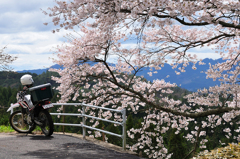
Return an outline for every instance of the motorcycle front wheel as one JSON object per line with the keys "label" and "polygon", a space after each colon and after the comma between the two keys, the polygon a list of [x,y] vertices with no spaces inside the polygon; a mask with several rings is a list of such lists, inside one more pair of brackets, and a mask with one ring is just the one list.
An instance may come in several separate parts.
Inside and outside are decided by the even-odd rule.
{"label": "motorcycle front wheel", "polygon": [[50,136],[52,135],[54,130],[54,126],[53,121],[51,116],[47,110],[41,110],[39,113],[38,117],[43,125],[41,127],[42,132],[46,135],[44,136]]}
{"label": "motorcycle front wheel", "polygon": [[22,114],[22,112],[20,111],[14,111],[16,112],[12,113],[9,119],[10,124],[13,129],[19,133],[30,133],[35,129],[36,125],[34,123],[30,126],[27,122],[27,115]]}

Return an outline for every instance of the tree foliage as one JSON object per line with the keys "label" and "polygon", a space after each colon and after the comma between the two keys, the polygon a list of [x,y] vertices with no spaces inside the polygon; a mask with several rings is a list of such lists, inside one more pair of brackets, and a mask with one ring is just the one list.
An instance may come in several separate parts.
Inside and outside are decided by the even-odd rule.
{"label": "tree foliage", "polygon": [[56,82],[51,80],[51,76],[59,77],[57,73],[50,72],[48,71],[41,73],[43,74],[38,75],[34,73],[27,72],[23,73],[19,73],[11,71],[1,71],[0,74],[0,86],[5,87],[18,88],[20,91],[21,87],[20,79],[24,74],[28,74],[32,75],[34,82],[34,86],[35,86],[47,83],[51,83],[52,86],[55,87],[57,86]]}
{"label": "tree foliage", "polygon": [[[128,146],[130,150],[137,151],[144,148],[144,153],[151,158],[170,158],[162,134],[166,133],[172,129],[176,129],[175,134],[179,134],[183,129],[189,132],[183,137],[191,143],[193,148],[189,153],[196,152],[197,148],[206,149],[206,132],[213,132],[220,127],[224,127],[223,132],[227,139],[235,132],[239,132],[238,126],[231,129],[233,122],[240,114],[238,77],[240,72],[239,61],[239,36],[240,32],[239,17],[240,2],[232,0],[141,0],[135,1],[123,0],[75,0],[70,2],[56,1],[57,5],[45,13],[53,17],[53,23],[59,27],[56,31],[62,28],[68,29],[79,28],[80,38],[70,37],[70,45],[58,46],[58,58],[55,62],[63,66],[63,70],[51,69],[60,74],[52,79],[61,84],[58,88],[61,95],[61,102],[77,99],[81,93],[80,101],[97,105],[131,109],[135,114],[145,110],[141,128],[131,129],[127,134],[133,138],[138,134],[142,134],[136,143]],[[160,71],[166,62],[171,62],[173,67],[179,69],[176,74],[184,72],[187,65],[192,62],[192,68],[197,69],[195,63],[204,64],[196,55],[190,52],[200,48],[209,47],[216,51],[226,61],[214,65],[210,65],[205,77],[221,81],[220,85],[200,90],[187,95],[181,101],[170,97],[173,92],[171,88],[176,87],[175,84],[167,83],[162,78],[149,82],[135,75],[147,65]],[[240,140],[239,136],[232,136],[235,142]],[[116,60],[114,64],[109,63],[112,59]],[[154,76],[154,72],[149,71],[149,75]],[[87,83],[93,81],[93,86]],[[130,42],[131,47],[127,46]]]}

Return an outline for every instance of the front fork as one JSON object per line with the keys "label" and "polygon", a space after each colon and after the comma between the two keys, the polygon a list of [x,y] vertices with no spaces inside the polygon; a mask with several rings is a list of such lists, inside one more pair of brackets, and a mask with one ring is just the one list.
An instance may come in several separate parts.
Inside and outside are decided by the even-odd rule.
{"label": "front fork", "polygon": [[[25,116],[27,116],[26,119],[27,124],[32,125],[32,124],[34,121],[34,114],[32,109],[30,112],[28,108],[23,108],[22,106],[21,110],[22,114],[22,118],[23,120]],[[30,116],[30,120],[29,118]]]}
{"label": "front fork", "polygon": [[34,107],[31,111],[30,109],[30,112],[28,108],[23,108],[23,106],[21,110],[22,112],[22,117],[23,115],[22,119],[24,120],[24,115],[28,115],[27,116],[28,119],[28,116],[30,116],[31,120],[29,121],[27,118],[27,123],[27,124],[32,125],[34,123],[35,123],[40,126],[41,126],[41,127],[45,125],[45,122],[40,119],[36,118],[39,116],[39,112],[43,109],[41,106],[38,106]]}

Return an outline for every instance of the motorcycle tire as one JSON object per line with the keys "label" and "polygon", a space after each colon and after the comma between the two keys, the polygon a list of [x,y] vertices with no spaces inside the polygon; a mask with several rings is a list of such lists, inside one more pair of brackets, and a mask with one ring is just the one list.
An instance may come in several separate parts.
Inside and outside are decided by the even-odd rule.
{"label": "motorcycle tire", "polygon": [[12,128],[19,133],[30,133],[35,129],[36,125],[34,122],[31,126],[27,123],[26,115],[25,117],[20,110],[18,111],[16,111],[10,115],[9,121]]}
{"label": "motorcycle tire", "polygon": [[41,110],[39,113],[38,118],[43,125],[42,127],[41,125],[41,129],[44,135],[46,136],[50,136],[52,135],[54,130],[54,126],[53,121],[51,116],[47,110]]}

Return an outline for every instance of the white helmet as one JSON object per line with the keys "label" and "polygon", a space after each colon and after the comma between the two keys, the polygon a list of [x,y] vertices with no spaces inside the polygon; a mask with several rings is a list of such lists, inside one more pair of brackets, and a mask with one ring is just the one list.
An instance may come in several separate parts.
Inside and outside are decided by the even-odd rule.
{"label": "white helmet", "polygon": [[28,85],[32,85],[34,82],[31,75],[27,74],[23,75],[20,79],[20,81],[23,86]]}

